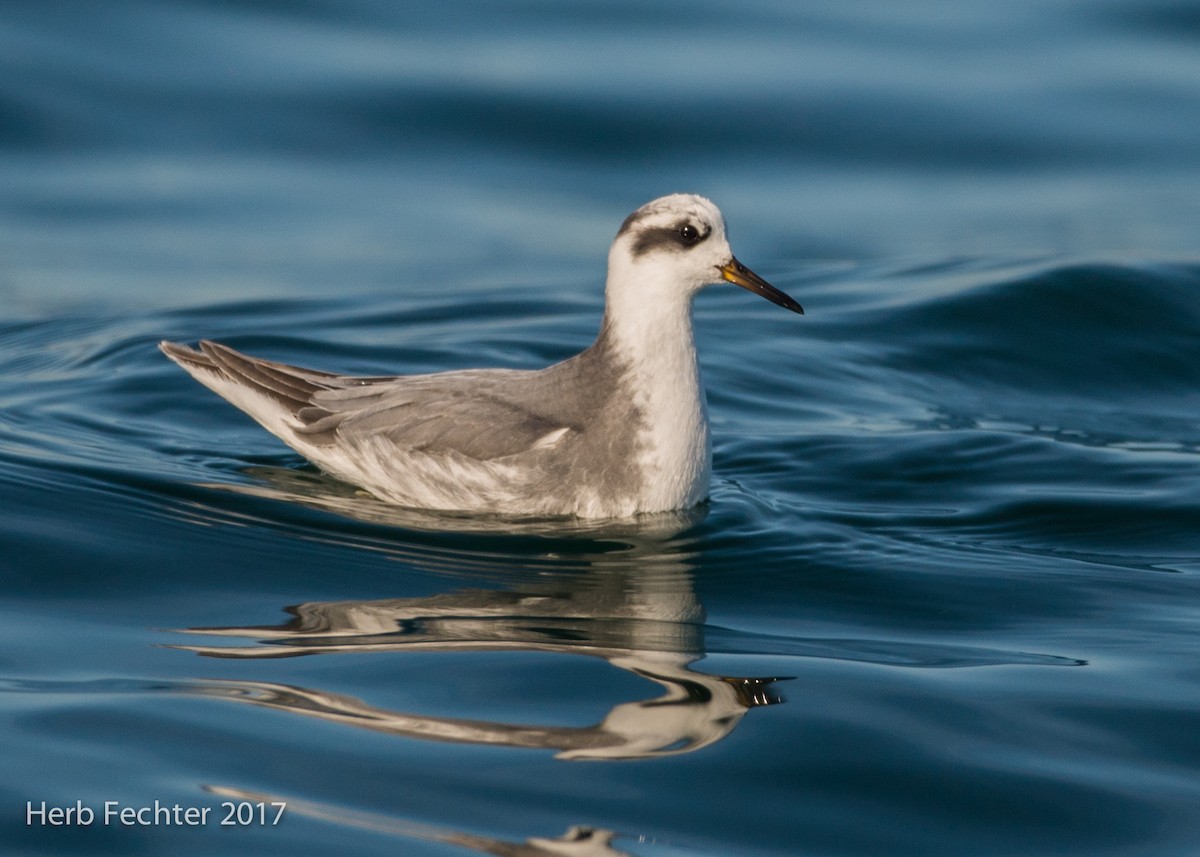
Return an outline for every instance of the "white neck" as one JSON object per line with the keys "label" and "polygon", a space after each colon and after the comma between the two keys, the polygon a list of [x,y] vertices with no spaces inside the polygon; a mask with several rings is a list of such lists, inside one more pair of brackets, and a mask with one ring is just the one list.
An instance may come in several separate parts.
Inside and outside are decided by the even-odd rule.
{"label": "white neck", "polygon": [[629,365],[632,401],[644,417],[642,465],[647,476],[639,511],[654,511],[692,506],[707,496],[711,457],[706,401],[694,343],[692,325],[692,293],[653,270],[654,266],[610,265],[604,328],[615,353]]}

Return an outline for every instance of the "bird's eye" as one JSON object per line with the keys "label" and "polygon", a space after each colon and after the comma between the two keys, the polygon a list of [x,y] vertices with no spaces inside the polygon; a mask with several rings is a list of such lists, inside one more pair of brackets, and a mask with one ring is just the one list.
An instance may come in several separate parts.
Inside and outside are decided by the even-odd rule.
{"label": "bird's eye", "polygon": [[679,234],[684,243],[689,244],[694,244],[699,240],[700,236],[699,232],[696,227],[689,223],[683,225],[679,230]]}

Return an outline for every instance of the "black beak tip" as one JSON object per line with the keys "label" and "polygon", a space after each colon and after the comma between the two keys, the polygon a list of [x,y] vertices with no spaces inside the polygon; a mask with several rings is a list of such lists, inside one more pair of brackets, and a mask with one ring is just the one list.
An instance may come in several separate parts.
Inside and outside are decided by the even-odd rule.
{"label": "black beak tip", "polygon": [[767,293],[763,295],[776,304],[797,314],[804,315],[805,312],[802,306],[795,300],[785,293],[775,290],[774,294]]}

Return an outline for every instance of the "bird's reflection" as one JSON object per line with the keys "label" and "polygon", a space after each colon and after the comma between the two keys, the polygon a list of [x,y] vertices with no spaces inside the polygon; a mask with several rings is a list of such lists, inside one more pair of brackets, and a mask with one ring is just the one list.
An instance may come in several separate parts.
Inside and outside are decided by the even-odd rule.
{"label": "bird's reflection", "polygon": [[651,699],[616,702],[599,724],[583,727],[519,725],[408,713],[373,706],[361,699],[321,690],[267,682],[215,682],[204,685],[210,694],[397,735],[443,741],[554,749],[561,759],[633,759],[693,751],[726,737],[751,708],[781,701],[771,687],[776,678],[715,676],[691,668],[703,655],[702,613],[686,574],[644,576],[607,569],[585,576],[555,577],[506,590],[466,589],[421,598],[305,603],[288,609],[294,619],[282,625],[188,629],[191,633],[257,639],[251,646],[182,646],[205,656],[231,658],[270,658],[349,652],[535,652],[583,655],[599,659],[663,687],[664,693]]}
{"label": "bird's reflection", "polygon": [[[780,678],[719,676],[697,671],[692,665],[704,657],[704,611],[695,594],[687,545],[668,538],[696,521],[700,512],[619,524],[602,532],[592,527],[585,539],[619,540],[626,547],[575,556],[571,567],[537,564],[507,578],[504,588],[462,588],[423,597],[303,603],[286,609],[294,618],[280,625],[189,628],[191,634],[252,639],[249,645],[194,645],[178,646],[205,656],[227,658],[273,658],[336,653],[407,652],[531,652],[579,655],[598,659],[662,687],[662,693],[647,699],[613,701],[603,720],[591,726],[519,725],[391,710],[354,697],[319,689],[265,681],[212,681],[197,684],[195,691],[396,735],[441,741],[553,749],[558,758],[572,760],[639,759],[694,751],[725,738],[752,708],[781,702],[772,685]],[[355,509],[349,498],[324,495],[315,503],[310,485],[299,495],[294,484],[272,489],[328,510],[336,501],[342,513]],[[408,514],[365,504],[372,521],[385,511]],[[421,566],[420,552],[405,552],[404,562]],[[514,557],[494,560],[511,573]],[[454,519],[440,520],[443,532]],[[260,483],[251,493],[267,493]],[[471,533],[479,522],[467,519]],[[437,557],[439,571],[446,557]]]}

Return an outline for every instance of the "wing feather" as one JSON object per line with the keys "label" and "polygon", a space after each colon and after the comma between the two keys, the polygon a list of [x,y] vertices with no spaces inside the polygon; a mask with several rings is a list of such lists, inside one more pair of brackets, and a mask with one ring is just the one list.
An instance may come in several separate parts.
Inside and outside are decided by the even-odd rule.
{"label": "wing feather", "polygon": [[387,385],[391,388],[366,402],[353,399],[317,396],[316,401],[326,414],[305,428],[325,432],[334,429],[339,437],[352,443],[368,437],[383,438],[398,447],[433,454],[457,454],[483,461],[498,459],[530,450],[546,435],[555,432],[565,433],[567,428],[560,423],[504,397],[489,394],[488,387],[498,379],[489,378],[486,373],[447,373],[441,376],[396,379]]}
{"label": "wing feather", "polygon": [[293,418],[287,431],[306,445],[350,448],[384,442],[401,450],[490,461],[553,445],[573,428],[545,413],[546,402],[552,400],[536,381],[540,373],[515,370],[476,370],[396,377],[365,377],[341,376],[248,356],[218,342],[201,341],[199,351],[172,343],[161,344],[164,351],[187,368],[218,377],[228,384],[258,394],[281,406]]}

